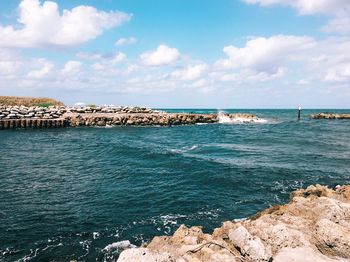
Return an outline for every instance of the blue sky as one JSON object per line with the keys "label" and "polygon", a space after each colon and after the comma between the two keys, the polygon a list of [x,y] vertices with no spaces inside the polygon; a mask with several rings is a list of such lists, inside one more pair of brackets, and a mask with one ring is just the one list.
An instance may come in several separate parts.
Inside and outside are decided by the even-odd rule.
{"label": "blue sky", "polygon": [[350,3],[346,0],[225,0],[218,1],[158,0],[77,0],[71,1],[5,0],[0,2],[0,94],[11,95],[47,96],[57,98],[68,104],[79,102],[100,104],[141,105],[158,107],[259,108],[293,108],[299,105],[310,108],[349,108],[350,94],[350,56],[347,51],[350,47]]}

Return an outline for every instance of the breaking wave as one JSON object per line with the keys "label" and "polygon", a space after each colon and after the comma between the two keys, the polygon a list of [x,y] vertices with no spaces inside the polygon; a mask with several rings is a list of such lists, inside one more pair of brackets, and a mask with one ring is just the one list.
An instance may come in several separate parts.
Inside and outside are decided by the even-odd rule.
{"label": "breaking wave", "polygon": [[221,110],[218,114],[219,123],[222,124],[233,124],[252,123],[267,123],[268,121],[269,120],[261,118],[255,117],[237,117],[231,118],[229,115],[222,111]]}

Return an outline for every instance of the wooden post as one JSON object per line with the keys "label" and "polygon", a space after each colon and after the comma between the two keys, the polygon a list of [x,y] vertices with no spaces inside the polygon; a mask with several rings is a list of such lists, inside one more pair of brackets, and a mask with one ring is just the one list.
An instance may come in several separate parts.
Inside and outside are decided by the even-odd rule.
{"label": "wooden post", "polygon": [[301,106],[299,106],[298,109],[298,121],[300,121],[301,117]]}
{"label": "wooden post", "polygon": [[24,119],[19,120],[21,121],[21,128],[26,128],[26,120]]}
{"label": "wooden post", "polygon": [[27,119],[26,122],[26,128],[31,128],[32,126],[32,120],[31,119]]}

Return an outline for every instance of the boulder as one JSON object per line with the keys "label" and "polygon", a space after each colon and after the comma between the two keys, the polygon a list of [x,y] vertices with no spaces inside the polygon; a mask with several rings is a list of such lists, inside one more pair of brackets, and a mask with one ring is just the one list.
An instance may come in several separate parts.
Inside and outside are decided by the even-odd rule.
{"label": "boulder", "polygon": [[213,234],[204,234],[201,227],[187,227],[182,224],[172,236],[156,237],[145,247],[126,250],[121,253],[118,261],[163,261],[160,259],[169,259],[167,261],[202,261],[206,262],[219,261],[274,261],[281,262],[318,261],[323,262],[350,261],[350,186],[337,186],[334,190],[324,186],[316,185],[293,192],[289,203],[285,205],[275,206],[264,210],[249,218],[237,222],[233,221],[227,221],[219,228],[214,230]]}
{"label": "boulder", "polygon": [[272,255],[271,251],[267,246],[266,248],[260,238],[256,236],[252,236],[244,226],[240,226],[235,229],[231,229],[228,234],[229,239],[234,246],[238,249],[243,256],[249,260],[256,261],[270,261]]}

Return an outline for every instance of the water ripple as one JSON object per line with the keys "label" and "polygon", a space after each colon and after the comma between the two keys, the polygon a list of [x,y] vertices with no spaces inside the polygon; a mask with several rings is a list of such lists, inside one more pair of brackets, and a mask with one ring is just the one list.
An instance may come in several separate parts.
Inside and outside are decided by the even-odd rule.
{"label": "water ripple", "polygon": [[[0,261],[96,260],[112,261],[119,255],[122,240],[138,245],[150,240],[155,235],[170,235],[182,223],[189,225],[202,225],[208,230],[218,227],[223,221],[248,217],[263,208],[287,201],[292,190],[316,183],[332,185],[350,183],[349,175],[350,141],[350,121],[316,121],[304,119],[300,122],[295,121],[295,112],[286,110],[264,110],[253,112],[265,119],[275,119],[272,125],[224,125],[218,124],[169,127],[128,127],[1,131],[0,136]],[[117,248],[106,251],[104,247],[114,243]]]}

